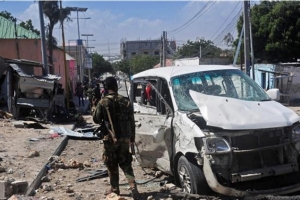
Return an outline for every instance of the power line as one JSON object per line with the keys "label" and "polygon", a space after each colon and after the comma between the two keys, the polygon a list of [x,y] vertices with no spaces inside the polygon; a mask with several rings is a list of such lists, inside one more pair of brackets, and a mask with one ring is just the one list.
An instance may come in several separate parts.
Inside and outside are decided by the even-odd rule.
{"label": "power line", "polygon": [[228,16],[224,21],[222,24],[223,25],[219,27],[219,28],[214,34],[211,38],[211,41],[212,39],[220,30],[223,26],[225,24],[226,24],[227,21],[232,14],[241,2],[239,0],[238,2],[234,8]]}
{"label": "power line", "polygon": [[237,22],[238,17],[239,18],[242,11],[242,7],[240,10],[236,15],[227,25],[223,30],[217,37],[212,40],[214,44],[216,41],[219,41],[221,37],[223,39],[224,34],[225,35],[224,33],[229,32],[228,29],[231,29],[233,25],[234,26]]}
{"label": "power line", "polygon": [[174,35],[188,27],[188,26],[194,22],[208,10],[215,2],[216,1],[209,1],[209,2],[205,4],[205,6],[201,9],[189,20],[181,26],[180,27],[170,31],[168,31],[168,34]]}

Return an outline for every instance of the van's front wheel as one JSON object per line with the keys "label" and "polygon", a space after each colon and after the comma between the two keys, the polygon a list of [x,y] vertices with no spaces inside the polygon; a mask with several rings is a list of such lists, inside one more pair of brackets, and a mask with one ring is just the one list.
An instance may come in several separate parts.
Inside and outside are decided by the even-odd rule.
{"label": "van's front wheel", "polygon": [[184,192],[192,194],[197,194],[206,195],[210,193],[211,191],[207,183],[204,175],[200,167],[197,166],[193,163],[189,161],[186,157],[182,156],[178,159],[177,172],[180,184],[183,189]]}

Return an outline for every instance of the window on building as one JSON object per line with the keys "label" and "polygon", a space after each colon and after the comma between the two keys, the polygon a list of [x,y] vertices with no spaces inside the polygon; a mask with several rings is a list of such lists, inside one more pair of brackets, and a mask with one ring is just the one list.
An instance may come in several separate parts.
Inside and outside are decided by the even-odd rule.
{"label": "window on building", "polygon": [[131,54],[132,56],[136,55],[136,52],[132,52]]}
{"label": "window on building", "polygon": [[155,51],[154,53],[155,55],[159,55],[159,51]]}
{"label": "window on building", "polygon": [[144,55],[148,55],[148,52],[144,52]]}

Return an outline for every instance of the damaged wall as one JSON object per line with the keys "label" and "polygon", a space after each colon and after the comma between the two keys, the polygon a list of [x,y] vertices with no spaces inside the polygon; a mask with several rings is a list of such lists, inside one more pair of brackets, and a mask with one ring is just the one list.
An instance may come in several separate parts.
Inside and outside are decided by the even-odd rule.
{"label": "damaged wall", "polygon": [[[0,53],[0,57],[11,59],[23,59],[30,60],[38,62],[42,62],[41,45],[41,41],[38,39],[0,39],[0,46],[1,44]],[[65,81],[64,58],[64,53],[62,49],[54,49],[53,53],[54,69],[54,73],[52,74],[61,76],[61,78],[59,82],[62,84],[63,88],[65,88]],[[42,75],[42,68],[37,68],[35,69],[34,70],[34,75]],[[67,68],[69,71],[69,63],[67,60]]]}

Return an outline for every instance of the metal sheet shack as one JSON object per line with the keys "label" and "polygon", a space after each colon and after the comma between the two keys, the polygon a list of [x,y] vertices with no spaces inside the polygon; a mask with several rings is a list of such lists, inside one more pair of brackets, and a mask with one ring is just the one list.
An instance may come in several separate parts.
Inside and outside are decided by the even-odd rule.
{"label": "metal sheet shack", "polygon": [[[267,90],[273,88],[278,88],[280,91],[280,102],[285,105],[289,105],[291,101],[299,100],[300,96],[300,78],[299,80],[300,74],[300,63],[280,63],[276,64],[254,64],[255,74],[255,81],[263,88]],[[252,71],[250,73],[252,76]]]}
{"label": "metal sheet shack", "polygon": [[6,89],[7,107],[8,111],[12,113],[15,119],[31,116],[43,119],[48,119],[49,112],[53,106],[54,102],[55,96],[59,88],[58,82],[60,78],[59,76],[49,74],[45,76],[35,75],[35,71],[41,71],[42,65],[41,63],[25,60],[5,60],[0,69],[5,69],[7,70],[2,70],[5,77],[2,82],[1,93],[4,94]]}

